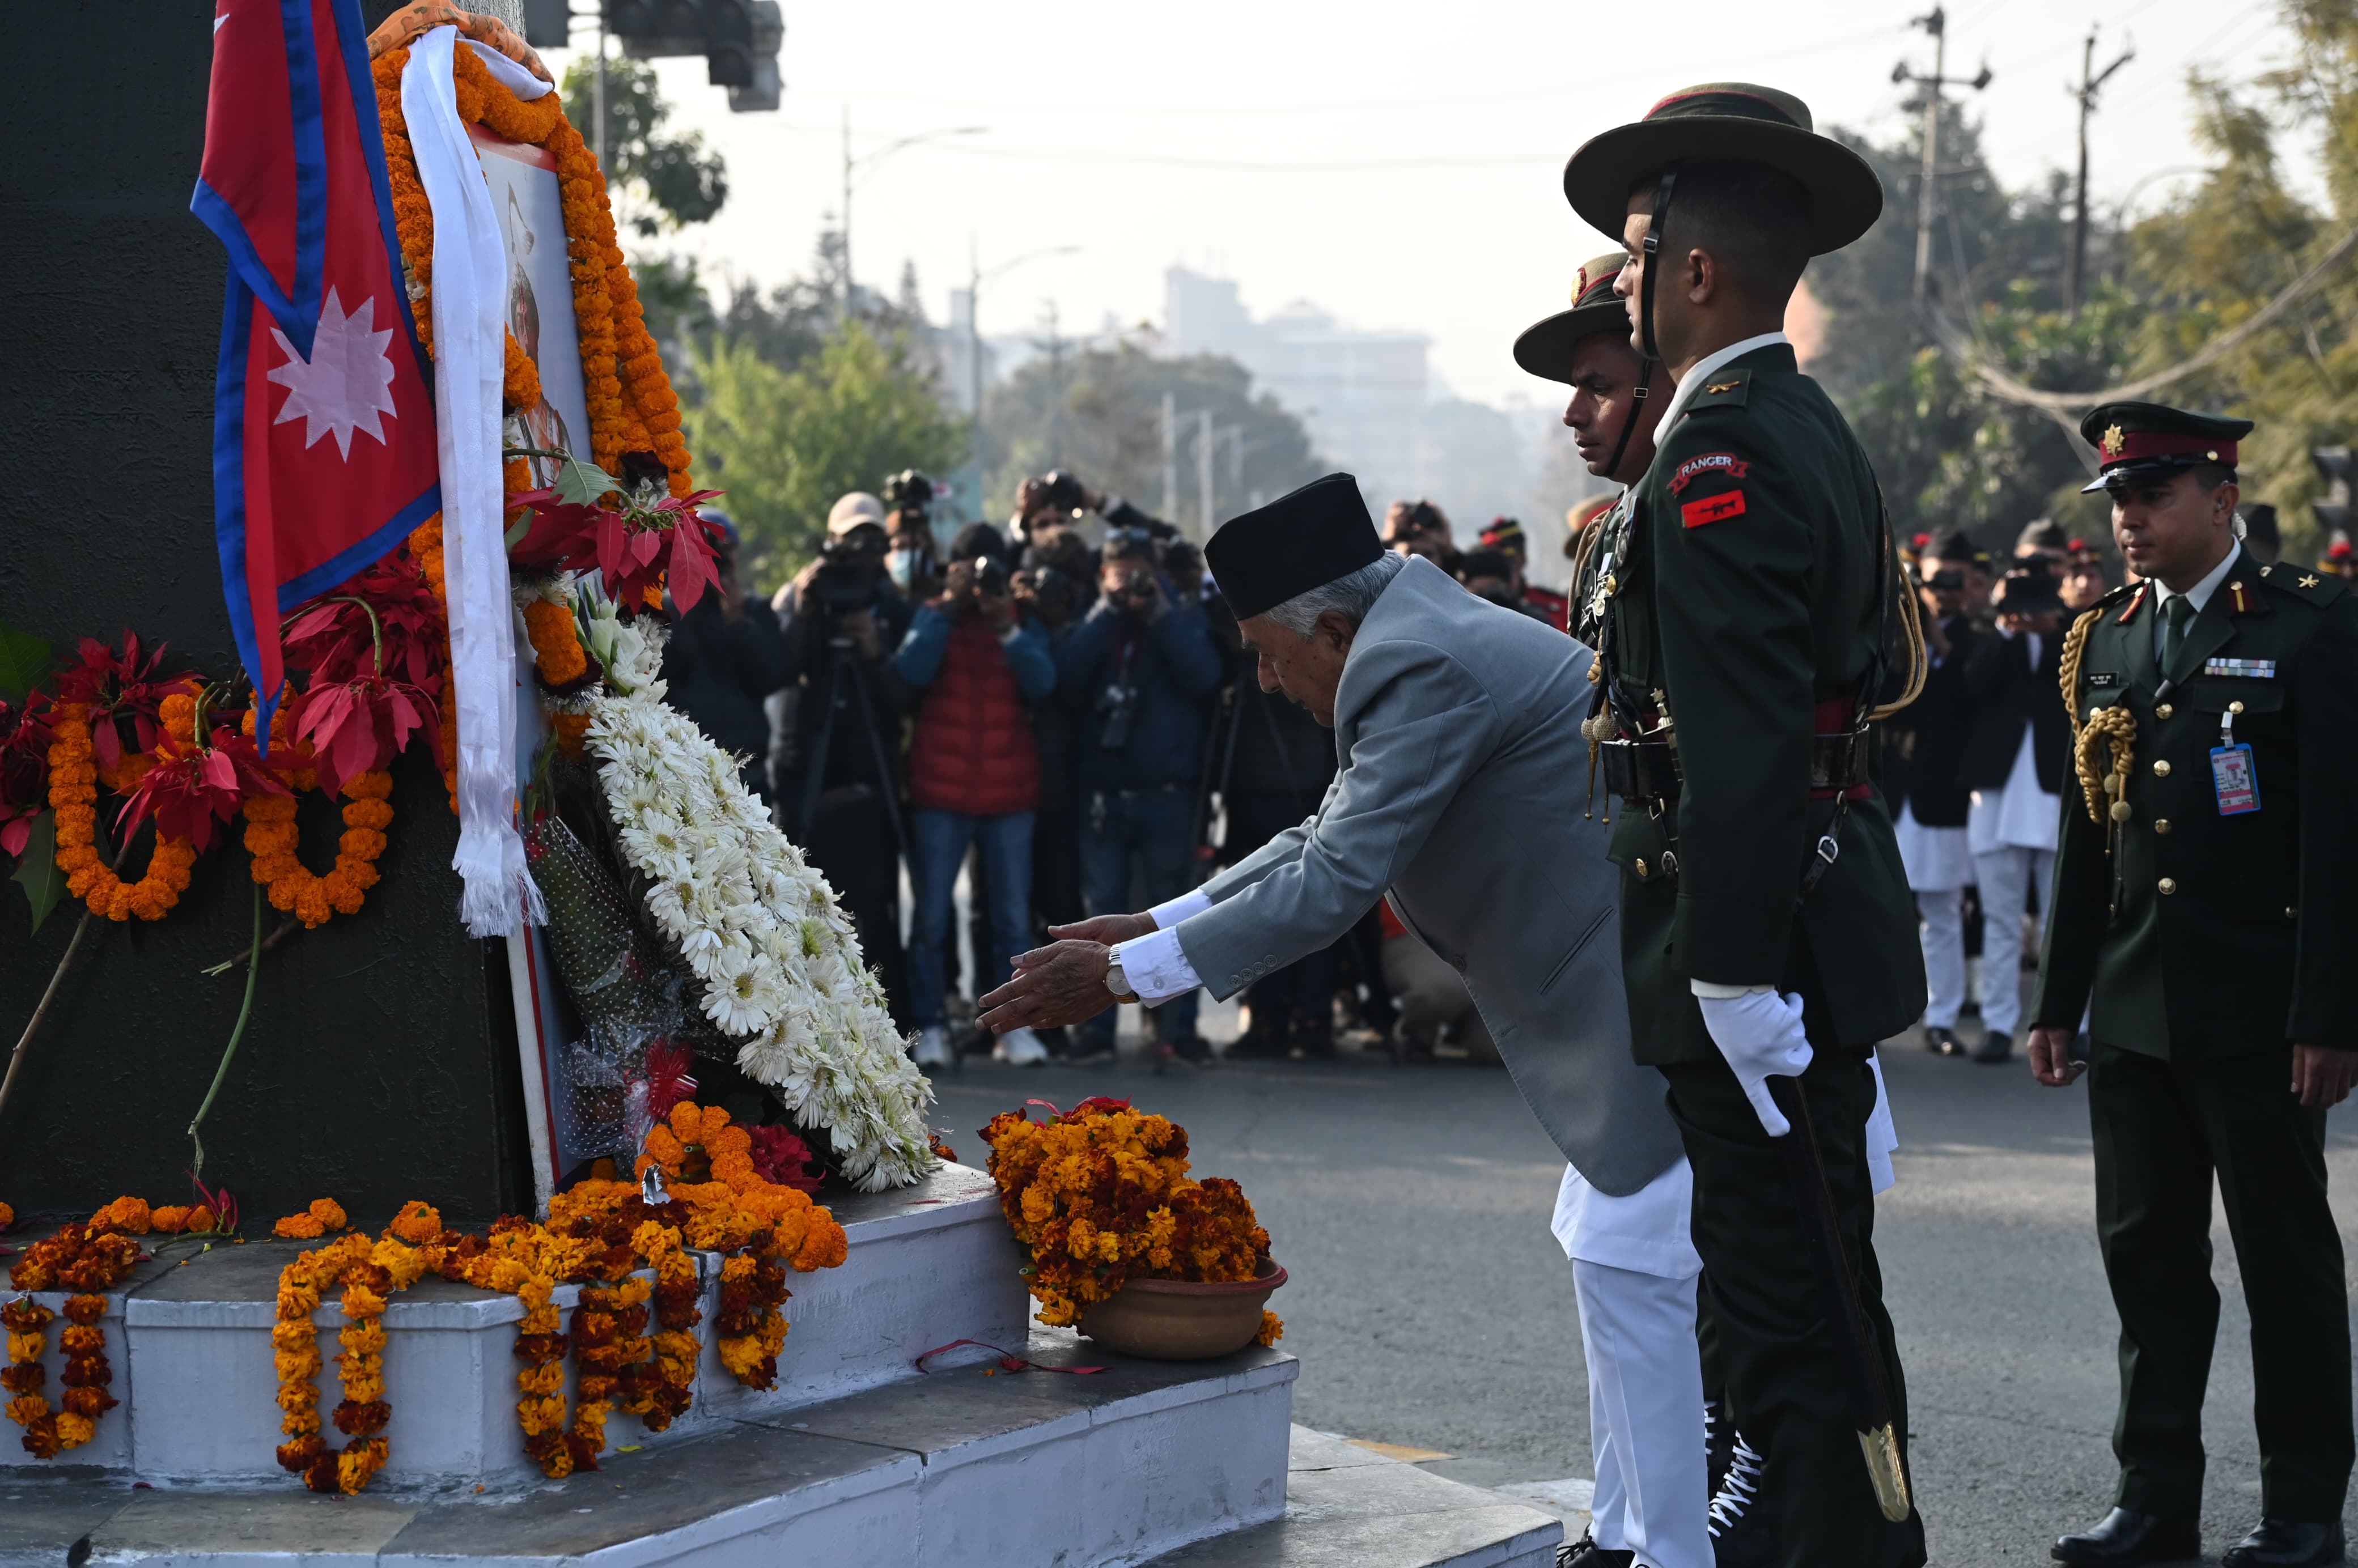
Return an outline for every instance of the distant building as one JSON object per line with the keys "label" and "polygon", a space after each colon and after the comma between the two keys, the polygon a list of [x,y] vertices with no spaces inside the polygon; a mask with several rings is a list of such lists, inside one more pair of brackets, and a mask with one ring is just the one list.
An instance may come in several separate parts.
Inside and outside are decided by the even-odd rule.
{"label": "distant building", "polygon": [[1429,340],[1419,333],[1351,330],[1311,305],[1299,302],[1259,321],[1243,307],[1237,284],[1174,266],[1166,272],[1166,305],[1162,352],[1174,356],[1209,353],[1231,356],[1253,373],[1256,391],[1268,394],[1303,419],[1320,452],[1358,475],[1373,506],[1379,508],[1392,496],[1421,493],[1420,435],[1433,389],[1427,362]]}

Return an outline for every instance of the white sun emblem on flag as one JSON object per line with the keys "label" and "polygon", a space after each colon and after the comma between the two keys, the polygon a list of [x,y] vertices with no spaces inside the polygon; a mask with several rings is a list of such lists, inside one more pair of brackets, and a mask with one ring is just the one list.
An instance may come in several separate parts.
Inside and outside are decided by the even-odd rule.
{"label": "white sun emblem on flag", "polygon": [[266,379],[289,390],[273,424],[304,418],[306,449],[332,433],[341,457],[348,459],[352,433],[359,430],[384,444],[379,415],[398,416],[389,390],[395,370],[385,350],[393,331],[373,330],[374,298],[364,299],[357,312],[344,314],[335,287],[330,287],[315,332],[312,358],[306,362],[281,330],[273,327],[272,338],[287,357],[287,362],[267,373]]}

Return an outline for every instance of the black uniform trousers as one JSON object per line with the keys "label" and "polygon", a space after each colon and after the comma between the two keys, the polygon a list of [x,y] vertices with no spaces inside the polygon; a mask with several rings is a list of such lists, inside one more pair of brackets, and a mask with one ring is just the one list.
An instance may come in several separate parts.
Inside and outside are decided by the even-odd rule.
{"label": "black uniform trousers", "polygon": [[[1793,1568],[1919,1568],[1927,1561],[1920,1518],[1889,1522],[1877,1507],[1854,1423],[1849,1378],[1801,1224],[1799,1202],[1780,1144],[1768,1136],[1724,1059],[1661,1066],[1694,1178],[1692,1238],[1704,1263],[1702,1313],[1714,1328],[1715,1359],[1725,1377],[1726,1414],[1767,1461],[1762,1493],[1777,1500],[1779,1561]],[[1908,1449],[1904,1380],[1872,1242],[1873,1197],[1864,1139],[1876,1088],[1865,1052],[1819,1045],[1801,1083],[1832,1194],[1841,1241],[1856,1279],[1866,1325],[1881,1355],[1903,1456]]]}
{"label": "black uniform trousers", "polygon": [[2094,1150],[2100,1246],[2119,1320],[2120,1399],[2113,1443],[2122,1471],[2116,1506],[2180,1519],[2198,1509],[2205,1465],[2201,1418],[2220,1310],[2212,1273],[2212,1194],[2214,1171],[2249,1307],[2264,1517],[2322,1523],[2340,1519],[2353,1459],[2351,1349],[2342,1247],[2328,1202],[2323,1148],[2326,1111],[2303,1108],[2289,1090],[2291,1046],[2208,1060],[2169,1061],[2096,1042],[2087,1079]]}

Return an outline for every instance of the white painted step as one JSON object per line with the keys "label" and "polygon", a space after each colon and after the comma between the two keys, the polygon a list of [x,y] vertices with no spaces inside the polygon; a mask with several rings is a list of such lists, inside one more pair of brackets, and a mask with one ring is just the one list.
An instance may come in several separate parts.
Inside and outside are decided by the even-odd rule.
{"label": "white painted step", "polygon": [[969,1366],[795,1410],[714,1422],[694,1440],[607,1457],[601,1471],[461,1495],[419,1496],[380,1485],[356,1499],[312,1496],[288,1476],[277,1486],[135,1490],[119,1478],[0,1478],[0,1565],[141,1564],[153,1568],[262,1568],[299,1555],[317,1563],[404,1568],[545,1568],[587,1559],[614,1568],[771,1568],[789,1563],[821,1568],[1133,1568],[1186,1545],[1273,1519],[1284,1511],[1293,1358],[1258,1347],[1211,1364],[1152,1363],[1109,1356],[1065,1331],[1042,1330],[1011,1347],[1044,1365],[1108,1367],[1088,1376]]}
{"label": "white painted step", "polygon": [[[916,1187],[829,1200],[850,1244],[844,1266],[789,1278],[788,1331],[775,1390],[758,1392],[737,1383],[720,1364],[710,1326],[719,1293],[708,1256],[703,1359],[695,1407],[665,1434],[647,1434],[634,1419],[617,1414],[608,1425],[610,1445],[687,1441],[724,1422],[756,1419],[913,1376],[918,1353],[964,1337],[1013,1346],[1029,1332],[1030,1303],[1017,1271],[1021,1261],[986,1173],[953,1164]],[[155,1257],[112,1295],[105,1327],[119,1407],[101,1417],[95,1439],[69,1460],[162,1487],[282,1480],[274,1454],[281,1440],[270,1336],[278,1272],[301,1244],[264,1240],[200,1251],[200,1239],[154,1237]],[[519,1300],[429,1277],[392,1298],[384,1314],[390,1461],[378,1484],[468,1490],[535,1475],[515,1417],[514,1334],[524,1311]],[[319,1380],[323,1415],[337,1400],[334,1333],[345,1321],[330,1299],[316,1314],[325,1368]],[[0,1477],[53,1469],[0,1441]],[[54,1398],[65,1358],[51,1327],[49,1387]],[[579,1290],[567,1285],[555,1297],[568,1319]],[[35,1298],[57,1309],[65,1297],[48,1292]]]}

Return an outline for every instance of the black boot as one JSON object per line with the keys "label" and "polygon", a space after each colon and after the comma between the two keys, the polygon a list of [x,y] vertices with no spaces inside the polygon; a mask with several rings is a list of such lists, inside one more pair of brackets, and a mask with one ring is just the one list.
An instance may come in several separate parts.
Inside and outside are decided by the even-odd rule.
{"label": "black boot", "polygon": [[1977,1063],[1987,1065],[2003,1064],[2011,1058],[2013,1043],[2010,1035],[2003,1032],[1991,1031],[1986,1033],[1981,1044],[1973,1050],[1973,1059]]}
{"label": "black boot", "polygon": [[2343,1527],[2337,1521],[2327,1525],[2266,1519],[2222,1558],[2223,1568],[2330,1568],[2345,1561]]}
{"label": "black boot", "polygon": [[1765,1470],[1765,1458],[1731,1425],[1730,1457],[1724,1475],[1709,1504],[1709,1527],[1717,1568],[1771,1568],[1776,1561],[1776,1537],[1771,1507],[1760,1490]]}
{"label": "black boot", "polygon": [[2134,1568],[2142,1564],[2193,1560],[2201,1556],[2199,1523],[2195,1519],[2172,1519],[2116,1508],[2088,1531],[2060,1538],[2050,1551],[2051,1558],[2077,1568]]}
{"label": "black boot", "polygon": [[1585,1530],[1578,1541],[1560,1546],[1555,1559],[1556,1568],[1630,1568],[1634,1562],[1634,1552],[1630,1551],[1612,1551],[1602,1548],[1595,1541],[1591,1533]]}

